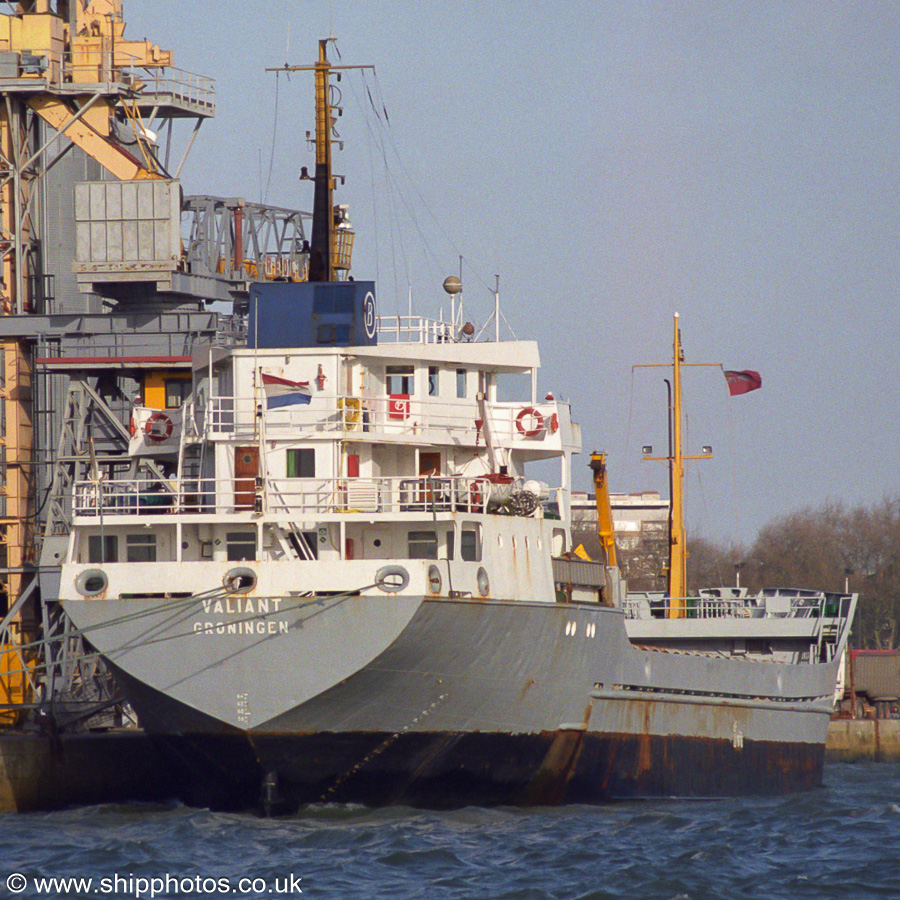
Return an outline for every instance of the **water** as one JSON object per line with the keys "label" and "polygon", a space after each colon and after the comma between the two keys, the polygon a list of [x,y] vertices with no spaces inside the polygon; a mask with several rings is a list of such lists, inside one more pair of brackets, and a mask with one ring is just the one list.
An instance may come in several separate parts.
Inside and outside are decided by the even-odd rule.
{"label": "water", "polygon": [[[270,820],[177,807],[122,805],[0,818],[0,897],[175,897],[304,898],[310,900],[369,898],[532,900],[603,900],[609,898],[684,900],[783,898],[900,898],[900,765],[885,764],[827,765],[823,789],[784,798],[716,801],[666,801],[532,810],[471,808],[443,813],[397,808],[378,810],[331,806],[314,808],[289,819]],[[40,884],[35,878],[91,876],[90,886]],[[8,891],[7,878],[12,871],[24,875],[25,890],[17,895]]]}

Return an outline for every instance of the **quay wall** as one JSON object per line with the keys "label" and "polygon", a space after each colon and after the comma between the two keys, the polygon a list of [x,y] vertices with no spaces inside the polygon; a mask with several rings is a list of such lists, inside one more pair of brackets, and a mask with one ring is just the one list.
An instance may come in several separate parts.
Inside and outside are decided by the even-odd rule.
{"label": "quay wall", "polygon": [[0,813],[59,809],[70,806],[133,801],[164,801],[177,793],[165,767],[148,737],[138,730],[56,736],[10,732],[0,733]]}
{"label": "quay wall", "polygon": [[900,762],[900,719],[857,719],[843,718],[831,720],[826,741],[826,761],[854,762],[859,761],[888,762]]}

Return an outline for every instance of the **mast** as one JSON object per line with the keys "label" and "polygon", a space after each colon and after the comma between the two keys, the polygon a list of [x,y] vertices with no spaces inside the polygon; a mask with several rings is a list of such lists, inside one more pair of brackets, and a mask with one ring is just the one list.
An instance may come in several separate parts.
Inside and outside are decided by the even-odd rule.
{"label": "mast", "polygon": [[[370,65],[334,65],[327,59],[327,44],[336,38],[319,39],[319,54],[317,62],[311,66],[291,66],[286,63],[283,67],[265,70],[277,72],[313,71],[315,80],[316,120],[315,138],[316,158],[314,182],[313,216],[310,243],[308,280],[312,282],[339,281],[339,273],[349,270],[350,255],[352,251],[352,234],[346,221],[342,232],[338,228],[339,211],[334,209],[333,200],[335,178],[332,168],[332,134],[335,121],[335,110],[340,114],[340,108],[332,105],[331,88],[331,73],[337,71],[340,80],[340,70],[359,69],[375,69]],[[301,170],[301,179],[309,179],[304,166]]]}
{"label": "mast", "polygon": [[670,617],[679,618],[684,616],[684,599],[686,592],[686,545],[683,506],[683,487],[684,461],[682,445],[682,406],[681,365],[683,361],[683,351],[680,340],[679,313],[674,313],[673,361],[673,396],[670,414],[672,418],[672,448],[669,460],[671,489],[671,521],[669,539],[668,593],[670,598]]}
{"label": "mast", "polygon": [[[679,327],[679,313],[674,313],[672,377],[669,413],[670,446],[668,457],[643,456],[645,460],[664,461],[668,463],[670,480],[669,553],[667,591],[669,599],[668,618],[685,618],[686,572],[687,551],[684,518],[684,500],[683,485],[685,461],[691,461],[712,458],[711,447],[703,447],[702,454],[685,456],[683,452],[682,429],[683,418],[682,405],[682,367],[687,366],[722,366],[718,363],[685,363]],[[638,364],[633,368],[668,367],[667,364]],[[652,447],[648,446],[644,449],[646,454],[652,453]]]}
{"label": "mast", "polygon": [[332,169],[331,136],[333,122],[330,98],[330,77],[331,65],[327,58],[327,39],[319,40],[319,58],[314,67],[315,77],[316,120],[315,142],[316,154],[313,213],[310,250],[309,281],[335,281],[332,262],[333,258],[334,228],[333,197],[334,185]]}

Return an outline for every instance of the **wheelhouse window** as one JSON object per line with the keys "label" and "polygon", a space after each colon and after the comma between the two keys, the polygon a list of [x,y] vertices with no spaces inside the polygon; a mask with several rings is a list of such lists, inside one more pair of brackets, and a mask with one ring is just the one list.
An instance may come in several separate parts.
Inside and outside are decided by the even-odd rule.
{"label": "wheelhouse window", "polygon": [[118,538],[114,535],[90,535],[88,538],[88,562],[93,564],[114,562],[118,562]]}
{"label": "wheelhouse window", "polygon": [[390,365],[386,367],[387,394],[392,395],[401,395],[412,396],[414,393],[414,368],[410,366]]}
{"label": "wheelhouse window", "polygon": [[165,405],[167,409],[179,409],[191,393],[192,383],[190,379],[165,379]]}
{"label": "wheelhouse window", "polygon": [[322,344],[349,344],[351,336],[351,328],[349,324],[340,324],[326,323],[318,325],[317,332],[317,343]]}
{"label": "wheelhouse window", "polygon": [[311,478],[315,477],[315,452],[314,448],[293,448],[286,451],[286,477],[291,478]]}
{"label": "wheelhouse window", "polygon": [[465,398],[467,395],[467,370],[463,368],[456,369],[457,393],[457,398]]}
{"label": "wheelhouse window", "polygon": [[152,533],[135,533],[126,535],[126,558],[128,562],[155,562],[157,559],[157,549],[156,534]]}
{"label": "wheelhouse window", "polygon": [[430,366],[428,369],[428,396],[438,396],[438,374],[439,370],[437,366]]}
{"label": "wheelhouse window", "polygon": [[256,536],[254,532],[228,532],[226,535],[226,549],[228,561],[253,561],[256,557]]}
{"label": "wheelhouse window", "polygon": [[408,555],[410,559],[437,559],[438,544],[437,539],[437,533],[434,531],[410,531],[408,534]]}

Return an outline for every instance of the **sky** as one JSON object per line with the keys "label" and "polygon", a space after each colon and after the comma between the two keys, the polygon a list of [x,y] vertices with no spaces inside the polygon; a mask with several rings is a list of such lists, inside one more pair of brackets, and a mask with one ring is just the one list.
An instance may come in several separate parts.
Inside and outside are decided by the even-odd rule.
{"label": "sky", "polygon": [[900,3],[838,0],[613,2],[357,0],[123,0],[127,38],[146,38],[175,53],[174,65],[215,79],[218,115],[202,127],[181,175],[185,192],[243,197],[291,208],[311,209],[311,187],[298,181],[300,167],[314,162],[304,134],[314,128],[312,74],[266,73],[265,68],[314,63],[318,38],[337,37],[331,61],[376,67],[343,76],[335,171],[347,177],[335,200],[348,205],[356,233],[354,277],[377,280],[380,312],[434,315],[446,302],[442,279],[462,271],[466,317],[483,324],[491,314],[498,274],[505,334],[541,342],[541,389],[570,400],[583,432],[583,454],[575,459],[575,488],[590,488],[590,450],[606,450],[613,492],[668,491],[664,465],[640,460],[643,444],[666,451],[665,372],[632,366],[671,360],[673,317],[678,312],[686,361],[759,371],[764,385],[758,391],[729,399],[720,369],[713,366],[686,370],[686,454],[711,444],[715,458],[690,465],[686,482],[688,533],[722,543],[751,542],[760,528],[779,517],[829,501],[868,506],[900,493],[897,453],[900,404],[898,194],[900,183]]}

